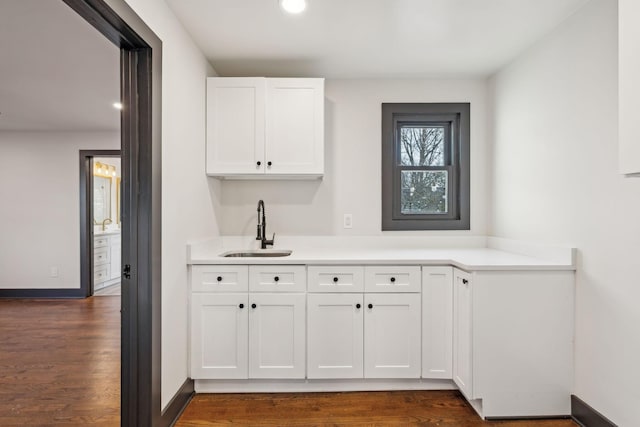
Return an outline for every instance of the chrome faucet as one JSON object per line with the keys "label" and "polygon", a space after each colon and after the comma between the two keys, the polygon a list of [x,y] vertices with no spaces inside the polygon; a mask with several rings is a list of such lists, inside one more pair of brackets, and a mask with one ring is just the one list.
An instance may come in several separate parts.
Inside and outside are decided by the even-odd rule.
{"label": "chrome faucet", "polygon": [[105,231],[107,222],[108,220],[108,224],[111,224],[112,222],[113,221],[109,218],[107,218],[103,221],[102,222],[102,231]]}
{"label": "chrome faucet", "polygon": [[[275,238],[275,232],[271,240],[266,239],[266,219],[265,208],[263,200],[259,200],[257,209],[258,215],[257,235],[256,240],[261,240],[261,249],[266,249],[268,245],[273,246]],[[262,212],[262,216],[260,215]]]}

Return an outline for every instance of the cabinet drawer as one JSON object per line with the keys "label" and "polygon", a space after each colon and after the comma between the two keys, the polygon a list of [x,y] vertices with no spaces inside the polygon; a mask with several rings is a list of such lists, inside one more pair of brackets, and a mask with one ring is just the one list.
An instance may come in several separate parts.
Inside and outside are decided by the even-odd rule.
{"label": "cabinet drawer", "polygon": [[99,237],[94,237],[94,248],[99,248],[108,246],[109,242],[109,240],[108,236],[103,236]]}
{"label": "cabinet drawer", "polygon": [[363,292],[364,288],[364,268],[359,266],[308,266],[308,292],[329,292],[333,293],[346,292]]}
{"label": "cabinet drawer", "polygon": [[365,267],[365,292],[420,292],[421,286],[421,270],[419,266],[373,266],[371,267]]}
{"label": "cabinet drawer", "polygon": [[278,265],[261,265],[259,266],[249,266],[249,290],[253,292],[267,291],[270,292],[306,292],[306,270],[305,266]]}
{"label": "cabinet drawer", "polygon": [[248,289],[248,266],[243,266],[231,265],[227,266],[207,265],[195,265],[191,267],[191,281],[192,291],[197,292],[246,292]]}
{"label": "cabinet drawer", "polygon": [[94,249],[94,266],[97,266],[106,264],[110,262],[110,252],[108,247],[101,247],[103,248],[98,248]]}
{"label": "cabinet drawer", "polygon": [[95,284],[109,280],[109,271],[108,266],[104,266],[99,268],[94,269],[94,284]]}

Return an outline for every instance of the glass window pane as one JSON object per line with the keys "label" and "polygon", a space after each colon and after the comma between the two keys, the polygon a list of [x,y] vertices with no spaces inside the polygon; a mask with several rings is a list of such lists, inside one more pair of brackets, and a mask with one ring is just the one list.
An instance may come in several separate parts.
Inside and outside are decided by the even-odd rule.
{"label": "glass window pane", "polygon": [[404,166],[444,166],[445,132],[444,127],[432,126],[404,126],[400,128],[400,164]]}
{"label": "glass window pane", "polygon": [[439,170],[437,171],[401,171],[401,213],[406,215],[445,214],[448,212],[448,202],[447,198],[448,190],[448,172]]}

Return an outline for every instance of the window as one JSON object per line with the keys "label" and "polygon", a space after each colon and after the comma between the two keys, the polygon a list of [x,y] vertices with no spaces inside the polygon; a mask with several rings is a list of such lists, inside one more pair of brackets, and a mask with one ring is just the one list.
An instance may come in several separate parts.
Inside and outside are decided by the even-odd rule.
{"label": "window", "polygon": [[470,230],[470,168],[469,163],[470,125],[470,103],[382,103],[382,230]]}

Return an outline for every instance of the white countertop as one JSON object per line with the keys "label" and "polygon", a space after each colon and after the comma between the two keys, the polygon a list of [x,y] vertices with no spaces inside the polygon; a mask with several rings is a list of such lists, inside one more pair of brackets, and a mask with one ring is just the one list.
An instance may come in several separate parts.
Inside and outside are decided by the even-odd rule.
{"label": "white countertop", "polygon": [[104,236],[115,235],[119,235],[121,234],[121,230],[117,229],[119,230],[114,230],[98,231],[94,231],[94,236]]}
{"label": "white countertop", "polygon": [[368,264],[385,265],[451,265],[467,270],[575,270],[574,254],[575,250],[571,248],[550,248],[546,250],[537,245],[530,249],[523,243],[483,237],[461,238],[384,237],[276,237],[276,244],[274,248],[279,250],[288,249],[293,251],[291,255],[284,257],[221,257],[220,254],[236,250],[256,250],[256,243],[250,239],[239,237],[222,237],[199,242],[194,242],[188,245],[188,264],[295,264],[318,265],[364,265]]}

